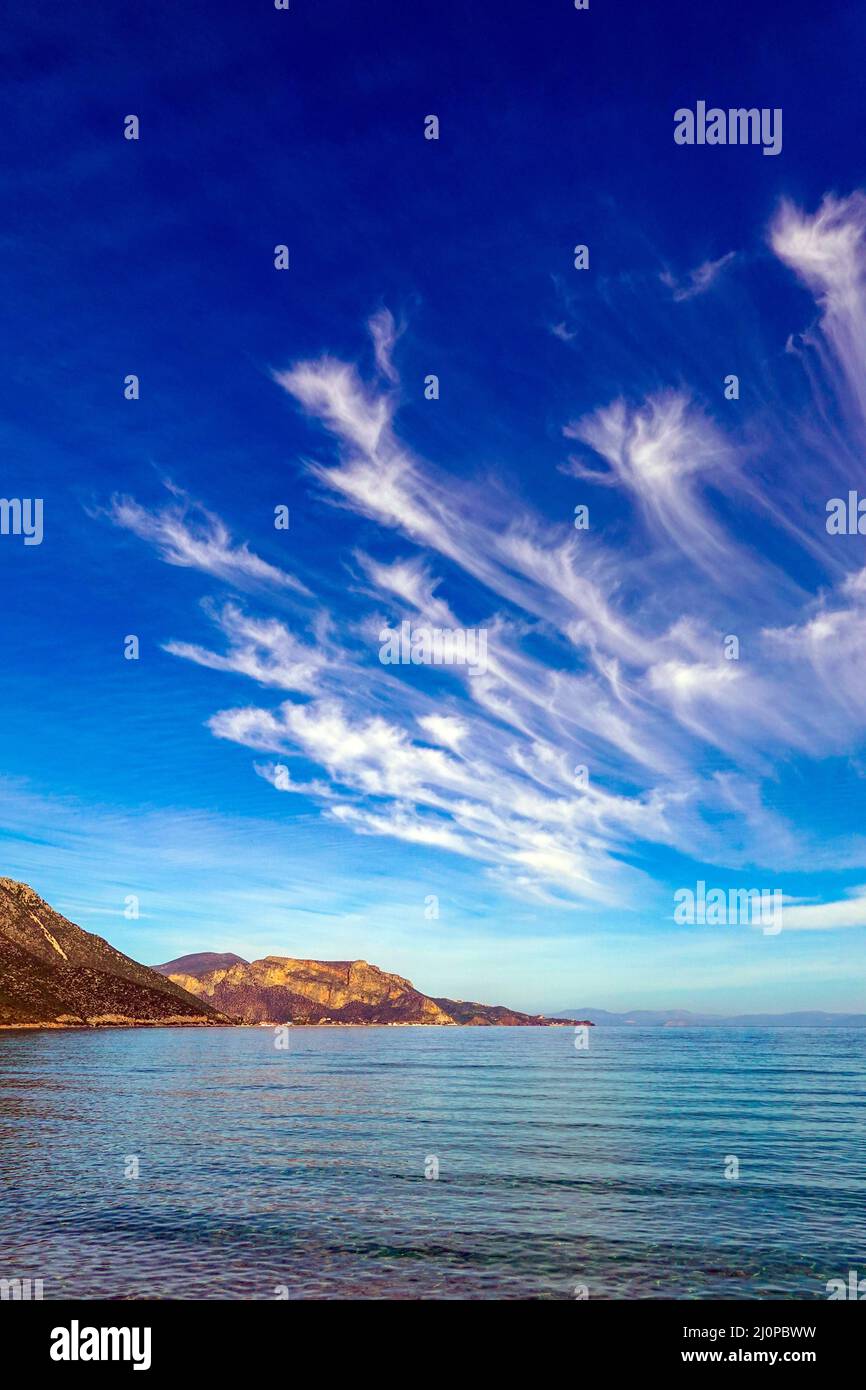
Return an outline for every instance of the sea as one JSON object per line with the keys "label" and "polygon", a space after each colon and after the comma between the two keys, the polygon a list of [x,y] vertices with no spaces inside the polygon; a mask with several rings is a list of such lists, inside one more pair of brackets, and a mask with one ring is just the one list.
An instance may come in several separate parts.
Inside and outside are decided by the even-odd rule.
{"label": "sea", "polygon": [[0,1031],[0,1279],[42,1280],[43,1298],[132,1299],[826,1299],[828,1281],[866,1274],[866,1030],[597,1027],[585,1038],[571,1028],[347,1027]]}

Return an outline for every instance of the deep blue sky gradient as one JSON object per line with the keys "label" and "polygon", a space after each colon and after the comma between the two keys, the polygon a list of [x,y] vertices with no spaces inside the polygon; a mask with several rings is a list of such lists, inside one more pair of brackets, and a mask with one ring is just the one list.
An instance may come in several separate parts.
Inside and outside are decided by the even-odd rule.
{"label": "deep blue sky gradient", "polygon": [[[565,525],[578,492],[564,472],[562,426],[626,391],[631,399],[683,384],[724,423],[718,381],[735,369],[747,383],[752,439],[760,439],[765,401],[799,413],[803,373],[784,342],[815,317],[813,298],[767,249],[766,228],[783,196],[812,211],[829,190],[844,196],[866,183],[865,12],[860,4],[604,4],[577,13],[566,0],[468,4],[293,2],[288,14],[257,4],[10,6],[3,23],[1,316],[7,366],[0,381],[4,497],[44,497],[47,535],[39,548],[0,539],[0,728],[5,872],[26,879],[77,920],[148,962],[200,948],[370,959],[411,976],[426,990],[547,1008],[676,1004],[725,1008],[862,1007],[863,929],[728,941],[677,937],[665,915],[671,887],[714,872],[673,849],[636,843],[629,854],[662,888],[645,913],[547,911],[509,898],[472,861],[427,848],[354,835],[305,798],[280,797],[253,771],[250,750],[213,738],[203,725],[215,710],[261,698],[241,676],[202,670],[161,650],[168,639],[211,644],[212,628],[198,603],[222,588],[210,576],[171,566],[104,515],[114,492],[128,493],[151,510],[166,504],[165,477],[224,519],[234,538],[300,578],[333,614],[355,615],[356,548],[395,558],[407,547],[328,501],[304,465],[331,460],[331,441],[273,383],[271,371],[324,354],[370,366],[364,321],[385,304],[407,326],[399,346],[401,438],[456,479]],[[767,781],[779,810],[827,844],[862,824],[863,785],[846,748],[833,758],[780,760]],[[672,111],[697,101],[784,108],[784,150],[680,148],[672,143]],[[720,291],[674,306],[663,281],[736,250],[738,263]],[[866,882],[866,867],[816,872],[806,862],[783,876],[786,893],[831,900]],[[633,550],[628,504],[615,489],[583,487],[597,524],[623,552]],[[748,542],[791,570],[785,539],[723,494],[716,504]],[[483,599],[443,562],[441,592],[471,622],[485,619]],[[795,579],[810,594],[827,582],[816,562],[800,552]],[[443,398],[431,408],[419,388],[428,371],[441,374]],[[591,245],[591,274],[574,274],[571,246]],[[271,258],[276,242],[291,246],[291,271],[276,275]],[[426,922],[418,906],[428,892],[441,895],[441,919]],[[142,661],[122,661],[124,634],[141,634]],[[142,400],[123,400],[125,373],[140,374]],[[440,115],[441,140],[420,138],[426,113]],[[126,113],[140,114],[141,140],[121,138]],[[277,502],[291,506],[291,531],[273,531]],[[142,918],[123,919],[124,894],[140,894]],[[814,506],[822,512],[828,488],[814,475]],[[292,603],[276,595],[268,611],[288,616]],[[771,865],[745,876],[772,887]],[[303,759],[292,776],[318,775]]]}

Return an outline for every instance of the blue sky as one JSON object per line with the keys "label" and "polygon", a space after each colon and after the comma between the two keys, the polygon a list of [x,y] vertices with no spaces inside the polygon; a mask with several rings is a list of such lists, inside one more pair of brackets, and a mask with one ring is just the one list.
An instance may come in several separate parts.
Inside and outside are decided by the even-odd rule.
{"label": "blue sky", "polygon": [[[863,1009],[866,956],[866,549],[863,537],[826,534],[827,500],[866,486],[866,186],[861,6],[633,4],[358,5],[293,1],[291,10],[221,4],[40,11],[14,5],[6,24],[12,78],[3,95],[3,331],[10,353],[0,388],[4,497],[45,499],[43,544],[1,535],[0,820],[6,874],[27,879],[61,910],[145,962],[205,948],[374,961],[432,992],[549,1010],[577,1005]],[[783,109],[783,152],[674,144],[674,110],[697,103]],[[673,924],[673,893],[702,879],[712,886],[775,889],[785,894],[784,930]],[[381,665],[379,631],[401,622],[486,631],[489,670]],[[140,400],[123,399],[126,374],[140,376]],[[140,140],[122,138],[127,114],[140,116]],[[124,660],[125,635],[140,637],[140,660]],[[573,268],[575,244],[590,247],[590,269]],[[274,270],[274,246],[285,243],[291,269]],[[439,141],[422,137],[429,113],[440,117]],[[290,529],[274,529],[276,506],[290,507]],[[724,399],[727,374],[739,376],[739,400]],[[440,399],[424,399],[428,374],[440,377]],[[739,660],[724,659],[727,635],[740,639]],[[579,504],[589,507],[589,530],[572,525]]]}

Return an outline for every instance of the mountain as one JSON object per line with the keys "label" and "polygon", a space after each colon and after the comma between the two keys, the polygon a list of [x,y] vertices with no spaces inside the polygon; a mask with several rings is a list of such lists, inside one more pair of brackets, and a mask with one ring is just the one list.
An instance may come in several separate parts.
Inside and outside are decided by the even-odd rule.
{"label": "mountain", "polygon": [[0,877],[0,1027],[43,1026],[83,1026],[109,1024],[210,1024],[227,1022],[210,1003],[194,998],[176,983],[121,954],[101,938],[84,930],[57,913],[27,884]]}
{"label": "mountain", "polygon": [[[756,1027],[866,1027],[866,1014],[851,1014],[805,1011],[780,1014],[764,1013],[733,1015],[720,1015],[682,1010],[633,1010],[620,1013],[600,1010],[567,1012],[569,1018],[580,1016],[585,1011],[591,1016],[595,1024],[605,1026],[618,1026],[622,1025],[671,1028],[706,1027],[743,1028]],[[566,1018],[566,1011],[554,1017]]]}
{"label": "mountain", "polygon": [[203,952],[183,956],[157,967],[151,967],[166,976],[177,974],[188,975],[196,979],[209,972],[220,969],[227,969],[236,964],[249,965],[245,959],[233,953]]}
{"label": "mountain", "polygon": [[[237,958],[224,958],[205,952],[153,967],[178,985],[246,1023],[400,1023],[540,1026],[562,1025],[565,1020],[526,1015],[505,1008],[425,996],[405,978],[384,971],[364,961],[318,961],[271,956],[249,963]],[[207,968],[212,960],[235,962]]]}

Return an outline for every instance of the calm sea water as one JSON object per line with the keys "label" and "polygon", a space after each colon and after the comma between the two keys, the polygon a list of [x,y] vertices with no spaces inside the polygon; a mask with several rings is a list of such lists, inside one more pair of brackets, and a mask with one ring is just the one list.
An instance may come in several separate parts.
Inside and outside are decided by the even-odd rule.
{"label": "calm sea water", "polygon": [[[826,1298],[826,1280],[866,1268],[866,1030],[666,1030],[598,1027],[587,1052],[577,1052],[570,1029],[355,1028],[293,1029],[285,1052],[266,1029],[0,1033],[0,1277],[42,1277],[46,1297],[272,1298],[280,1285],[293,1297],[572,1298],[581,1284],[592,1298]],[[739,1159],[739,1180],[724,1177],[729,1154]],[[139,1160],[138,1178],[123,1175],[131,1156]]]}

